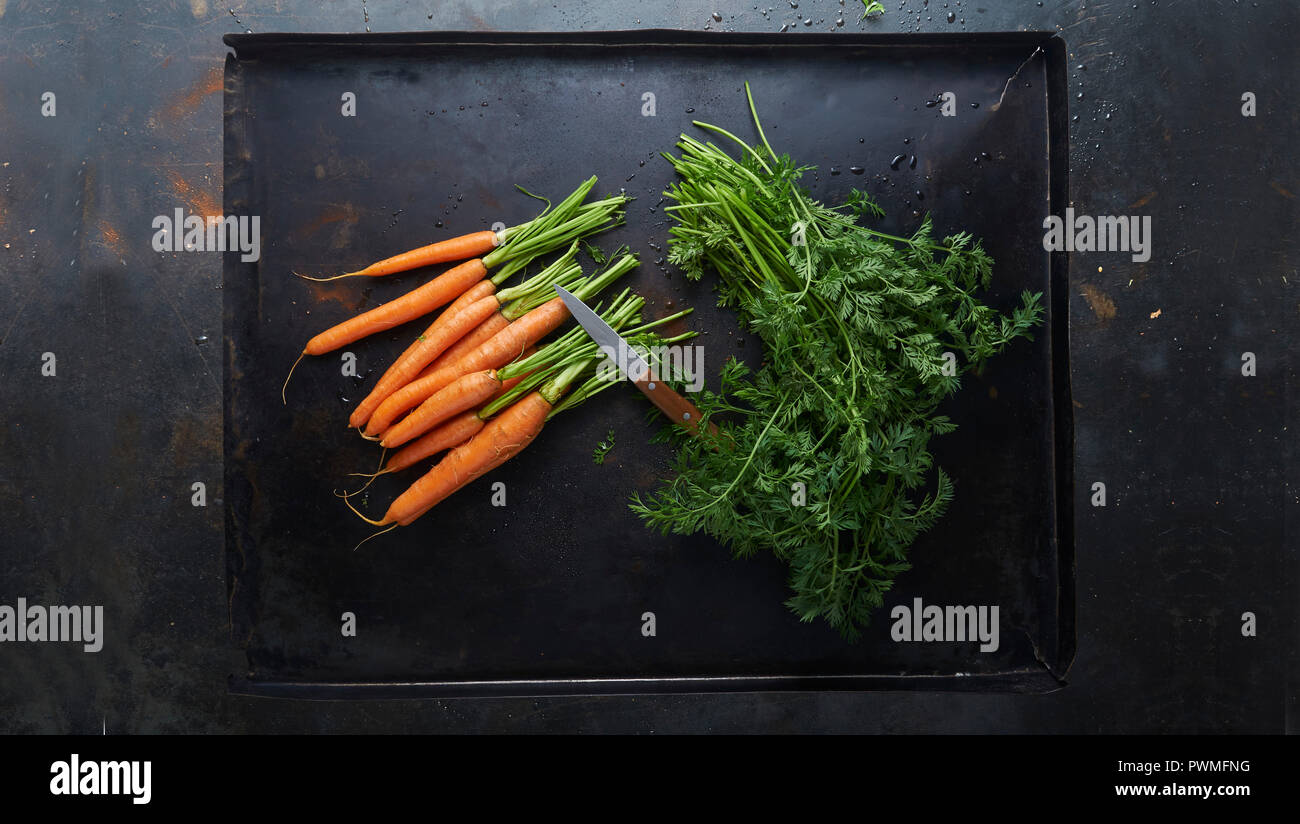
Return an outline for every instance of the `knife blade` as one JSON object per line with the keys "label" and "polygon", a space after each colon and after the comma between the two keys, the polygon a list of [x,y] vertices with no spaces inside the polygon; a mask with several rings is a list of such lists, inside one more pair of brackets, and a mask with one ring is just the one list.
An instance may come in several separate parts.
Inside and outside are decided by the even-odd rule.
{"label": "knife blade", "polygon": [[[647,362],[624,338],[581,300],[557,284],[554,289],[578,323],[614,363],[621,377],[628,380],[671,420],[693,432],[697,432],[701,414],[695,405],[661,381]],[[708,429],[710,434],[717,434],[717,427],[710,422]]]}

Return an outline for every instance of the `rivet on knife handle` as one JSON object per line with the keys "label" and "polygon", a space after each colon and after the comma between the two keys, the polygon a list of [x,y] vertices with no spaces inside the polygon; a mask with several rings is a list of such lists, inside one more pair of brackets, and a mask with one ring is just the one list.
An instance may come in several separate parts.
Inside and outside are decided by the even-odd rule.
{"label": "rivet on knife handle", "polygon": [[[701,414],[698,408],[690,401],[653,376],[634,381],[651,401],[673,421],[692,431],[697,431]],[[710,435],[717,435],[718,429],[711,421],[707,428]]]}

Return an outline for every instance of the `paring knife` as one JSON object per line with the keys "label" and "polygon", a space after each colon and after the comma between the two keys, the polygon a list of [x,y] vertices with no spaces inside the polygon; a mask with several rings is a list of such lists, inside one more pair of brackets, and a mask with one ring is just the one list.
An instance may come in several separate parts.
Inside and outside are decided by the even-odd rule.
{"label": "paring knife", "polygon": [[[630,380],[649,400],[672,420],[690,431],[697,432],[701,414],[694,404],[659,380],[649,365],[621,336],[582,301],[557,284],[555,289],[576,321],[615,363],[621,377]],[[716,435],[718,431],[716,426],[710,422],[708,428],[709,434]]]}

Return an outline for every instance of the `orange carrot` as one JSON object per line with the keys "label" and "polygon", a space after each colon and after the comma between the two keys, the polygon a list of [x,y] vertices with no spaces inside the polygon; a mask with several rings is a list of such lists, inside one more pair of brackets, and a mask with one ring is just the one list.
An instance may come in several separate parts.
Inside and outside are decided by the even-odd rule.
{"label": "orange carrot", "polygon": [[385,448],[395,448],[426,432],[433,427],[459,413],[476,407],[497,393],[503,382],[498,378],[495,370],[490,369],[468,374],[456,380],[427,400],[418,410],[384,431],[381,445]]}
{"label": "orange carrot", "polygon": [[304,279],[321,282],[356,276],[383,276],[426,266],[481,257],[496,248],[502,241],[504,232],[479,231],[420,247],[374,263],[360,270],[330,277],[321,278],[298,275]]}
{"label": "orange carrot", "polygon": [[477,411],[468,411],[449,419],[393,454],[379,474],[386,474],[401,471],[430,456],[465,443],[485,426],[485,422]]}
{"label": "orange carrot", "polygon": [[[460,445],[482,429],[488,416],[482,408],[475,411],[464,412],[445,421],[392,454],[383,468],[377,474],[359,473],[368,478],[400,471],[430,456]],[[501,382],[500,388],[493,397],[494,400],[510,390],[531,373],[525,373]],[[531,354],[535,350],[529,349],[524,356]]]}
{"label": "orange carrot", "polygon": [[[500,303],[496,295],[489,295],[455,312],[443,313],[381,377],[376,385],[354,410],[349,420],[349,426],[359,427],[365,425],[374,410],[393,392],[414,378],[428,362],[500,309]],[[366,433],[373,436],[373,430]]]}
{"label": "orange carrot", "polygon": [[428,313],[458,298],[468,289],[486,276],[487,271],[480,259],[474,259],[451,269],[420,287],[398,298],[341,323],[311,339],[304,351],[311,355],[322,355],[364,337],[404,323]]}
{"label": "orange carrot", "polygon": [[498,312],[491,316],[468,334],[463,337],[431,362],[420,374],[419,378],[425,377],[437,369],[454,363],[477,348],[511,323],[502,313]]}
{"label": "orange carrot", "polygon": [[[439,315],[437,320],[452,316],[477,301],[496,293],[496,284],[490,279],[484,279],[475,284],[445,308]],[[398,360],[406,357],[416,350],[421,343],[421,339],[417,338],[401,355]]]}
{"label": "orange carrot", "polygon": [[622,195],[583,205],[583,201],[596,183],[594,175],[552,209],[550,205],[534,219],[498,232],[481,231],[427,245],[374,263],[360,270],[326,278],[303,277],[309,280],[324,281],[356,276],[383,276],[433,264],[483,257],[488,268],[502,267],[505,277],[526,267],[529,261],[580,237],[609,228],[621,221],[621,210],[628,198]]}
{"label": "orange carrot", "polygon": [[[623,194],[589,204],[580,205],[597,180],[592,176],[554,209],[549,208],[535,219],[492,236],[501,242],[482,257],[457,266],[407,295],[336,326],[312,339],[291,370],[282,389],[282,401],[289,381],[298,363],[308,354],[324,354],[366,336],[421,316],[460,297],[470,287],[484,278],[488,268],[497,269],[494,282],[503,283],[515,272],[524,269],[533,259],[571,243],[575,251],[579,238],[621,224],[624,203],[629,199]],[[432,260],[429,250],[439,245],[435,244],[379,263],[364,272],[382,274],[401,264],[394,261]],[[480,241],[485,243],[487,233],[479,233]],[[469,243],[467,236],[454,241]],[[414,369],[416,375],[427,362]]]}
{"label": "orange carrot", "polygon": [[476,435],[466,443],[453,450],[429,472],[398,497],[389,508],[384,518],[374,525],[398,524],[404,527],[462,487],[518,454],[532,442],[541,430],[553,405],[538,392],[533,392],[511,406],[492,420]]}
{"label": "orange carrot", "polygon": [[[485,279],[480,281],[445,308],[439,316],[439,320],[445,316],[449,317],[462,310],[467,306],[485,297],[492,295],[496,292],[496,285],[491,279]],[[418,337],[401,355],[398,360],[410,356],[422,342]],[[441,355],[434,361],[443,359]]]}
{"label": "orange carrot", "polygon": [[463,293],[444,310],[444,314],[456,311],[485,297],[495,294],[498,285],[491,279],[484,279],[475,284]]}
{"label": "orange carrot", "polygon": [[[347,495],[341,496],[352,511],[372,525],[388,527],[366,539],[367,541],[399,526],[408,525],[459,489],[518,454],[538,436],[549,416],[559,409],[559,399],[576,379],[590,372],[596,361],[595,357],[577,361],[565,367],[535,390],[524,389],[525,384],[510,391],[512,396],[517,393],[523,396],[517,399],[506,397],[485,407],[480,414],[502,405],[506,406],[467,442],[455,448],[427,473],[413,484],[392,503],[381,520],[368,519],[353,507]],[[592,376],[587,383],[598,381],[608,386],[611,382]]]}
{"label": "orange carrot", "polygon": [[403,412],[427,401],[458,378],[471,373],[503,366],[555,329],[570,316],[562,300],[557,297],[532,310],[510,324],[461,360],[443,367],[396,390],[380,403],[367,422],[365,432],[369,437],[382,432]]}
{"label": "orange carrot", "polygon": [[[508,288],[469,303],[462,303],[456,310],[443,313],[425,331],[384,373],[375,386],[351,414],[348,425],[359,428],[366,425],[372,414],[388,396],[416,378],[425,367],[448,348],[498,312],[508,321],[532,308],[554,294],[553,285],[558,282],[568,283],[581,275],[581,268],[573,261],[579,247],[576,240],[567,253],[533,277],[516,286]],[[367,427],[366,435],[375,435],[389,424],[390,419],[379,426]]]}
{"label": "orange carrot", "polygon": [[[322,355],[367,336],[399,325],[426,314],[454,300],[485,277],[487,271],[481,260],[475,259],[454,267],[420,287],[398,298],[341,323],[310,339],[295,365],[306,355]],[[284,386],[293,373],[292,368]]]}

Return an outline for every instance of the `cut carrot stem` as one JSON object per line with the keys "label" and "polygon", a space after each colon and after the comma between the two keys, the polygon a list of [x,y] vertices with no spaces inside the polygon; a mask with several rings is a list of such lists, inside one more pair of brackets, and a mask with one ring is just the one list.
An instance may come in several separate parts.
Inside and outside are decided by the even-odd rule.
{"label": "cut carrot stem", "polygon": [[481,257],[499,246],[506,236],[503,232],[483,231],[475,232],[426,245],[371,264],[363,269],[329,277],[312,277],[296,273],[299,277],[316,282],[326,282],[343,278],[363,276],[370,277],[385,276],[426,266]]}

